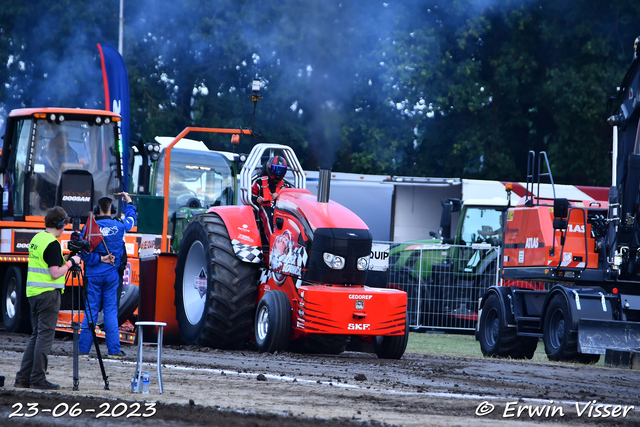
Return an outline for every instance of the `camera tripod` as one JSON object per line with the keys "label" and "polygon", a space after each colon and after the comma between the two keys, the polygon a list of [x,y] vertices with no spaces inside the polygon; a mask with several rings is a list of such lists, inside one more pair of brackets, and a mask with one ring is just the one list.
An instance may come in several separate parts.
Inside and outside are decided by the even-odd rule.
{"label": "camera tripod", "polygon": [[[81,323],[79,322],[80,318],[80,305],[81,301],[85,301],[85,310],[88,310],[87,326],[92,334],[95,347],[104,383],[104,389],[109,391],[109,384],[99,346],[92,315],[91,309],[87,303],[87,294],[85,286],[86,278],[83,274],[79,266],[74,264],[66,275],[66,282],[70,284],[72,293],[71,298],[72,302],[71,307],[71,313],[73,336],[73,390],[77,392],[79,384],[79,334]],[[77,303],[77,314],[73,313]]]}

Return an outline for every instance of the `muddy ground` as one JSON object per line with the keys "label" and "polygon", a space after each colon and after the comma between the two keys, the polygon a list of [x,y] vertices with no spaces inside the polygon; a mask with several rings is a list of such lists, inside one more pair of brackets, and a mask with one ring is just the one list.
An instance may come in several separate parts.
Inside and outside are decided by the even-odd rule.
{"label": "muddy ground", "polygon": [[[340,355],[260,354],[254,351],[223,351],[204,348],[166,345],[163,349],[163,394],[159,394],[156,377],[151,379],[151,392],[147,395],[130,393],[130,381],[135,369],[135,346],[122,345],[129,357],[122,361],[104,360],[110,388],[105,391],[98,360],[94,357],[80,359],[79,391],[73,391],[72,342],[69,335],[57,335],[49,362],[49,380],[61,385],[60,391],[48,392],[13,388],[13,381],[29,336],[0,332],[0,374],[7,378],[0,392],[0,426],[158,425],[163,426],[360,426],[396,425],[417,426],[440,425],[447,426],[552,425],[640,425],[640,371],[568,364],[559,364],[453,357],[430,354],[408,353],[399,361],[380,360],[370,353],[346,352]],[[155,362],[155,347],[145,349],[145,360]],[[146,368],[154,372],[154,364]]]}

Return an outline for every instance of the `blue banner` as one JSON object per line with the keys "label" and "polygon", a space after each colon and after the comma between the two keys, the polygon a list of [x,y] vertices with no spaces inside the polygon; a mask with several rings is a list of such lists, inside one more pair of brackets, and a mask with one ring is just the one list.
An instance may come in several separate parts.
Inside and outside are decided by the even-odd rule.
{"label": "blue banner", "polygon": [[105,110],[114,112],[120,114],[123,119],[117,124],[120,128],[121,140],[122,144],[119,148],[121,157],[123,177],[122,190],[128,191],[129,175],[129,129],[130,119],[129,114],[130,110],[129,99],[129,84],[127,70],[123,59],[118,50],[107,44],[97,44],[99,50],[101,55],[101,59],[105,94]]}

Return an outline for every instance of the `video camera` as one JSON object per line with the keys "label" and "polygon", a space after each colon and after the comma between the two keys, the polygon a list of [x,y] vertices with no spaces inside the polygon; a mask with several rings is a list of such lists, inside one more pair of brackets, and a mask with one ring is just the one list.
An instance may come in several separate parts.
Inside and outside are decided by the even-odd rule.
{"label": "video camera", "polygon": [[89,252],[90,248],[90,242],[82,239],[82,235],[78,230],[74,230],[71,235],[67,246],[70,251],[70,256],[74,256],[78,254],[78,253],[82,251]]}

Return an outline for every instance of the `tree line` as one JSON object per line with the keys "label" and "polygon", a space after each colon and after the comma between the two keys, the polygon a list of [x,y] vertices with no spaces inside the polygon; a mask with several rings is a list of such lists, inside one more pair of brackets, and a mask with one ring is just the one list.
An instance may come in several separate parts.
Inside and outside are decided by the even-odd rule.
{"label": "tree line", "polygon": [[[377,3],[363,0],[183,1],[124,0],[124,56],[131,84],[131,138],[150,142],[156,135],[175,135],[187,126],[252,127],[251,81],[260,77],[262,98],[256,106],[255,127],[260,139],[242,138],[240,151],[248,152],[258,139],[291,145],[305,168],[330,167],[337,172],[509,180],[525,180],[527,151],[547,151],[556,183],[609,186],[610,178],[611,127],[606,123],[608,98],[614,95],[633,57],[633,42],[640,34],[633,20],[640,15],[640,3],[627,0],[604,2],[592,0],[393,0]],[[0,115],[5,116],[12,108],[49,106],[105,108],[97,42],[118,46],[119,1],[113,0],[60,0],[56,2],[8,0],[0,10]],[[213,149],[230,150],[229,140],[201,137]]]}

